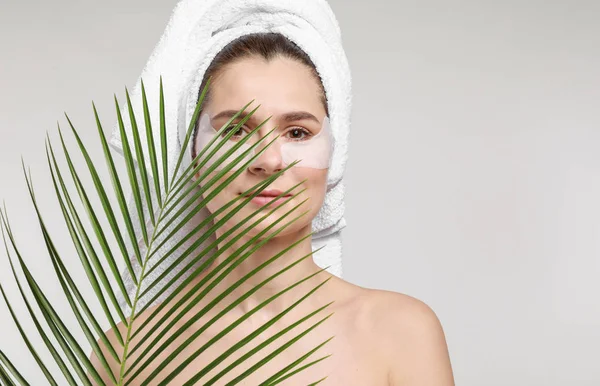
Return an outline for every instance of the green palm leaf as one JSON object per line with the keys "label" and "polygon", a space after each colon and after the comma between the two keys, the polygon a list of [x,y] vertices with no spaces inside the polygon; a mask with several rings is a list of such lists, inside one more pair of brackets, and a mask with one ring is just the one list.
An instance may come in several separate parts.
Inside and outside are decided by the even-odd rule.
{"label": "green palm leaf", "polygon": [[[86,275],[77,278],[59,251],[43,218],[36,199],[31,176],[23,169],[28,189],[53,270],[73,315],[60,315],[52,304],[60,300],[47,295],[35,279],[12,231],[6,207],[0,211],[0,227],[13,277],[28,314],[19,316],[1,283],[0,292],[10,314],[27,348],[50,385],[106,384],[100,373],[104,372],[112,384],[127,385],[134,381],[142,385],[167,384],[189,367],[192,362],[246,320],[285,293],[291,291],[324,270],[320,270],[278,292],[232,322],[190,354],[189,349],[205,331],[275,278],[310,257],[310,253],[285,266],[240,296],[199,327],[198,323],[231,293],[267,266],[274,263],[311,234],[287,247],[219,293],[215,289],[231,272],[263,245],[308,212],[297,212],[306,201],[302,201],[238,247],[188,291],[184,291],[194,278],[274,212],[304,191],[300,190],[275,207],[258,209],[226,230],[208,246],[198,250],[250,201],[297,162],[266,178],[208,216],[165,252],[161,252],[201,210],[271,145],[275,138],[258,151],[266,136],[249,145],[248,141],[268,120],[264,121],[219,157],[214,157],[260,106],[238,119],[253,101],[247,104],[220,129],[214,139],[183,169],[182,163],[210,83],[202,90],[173,173],[169,175],[163,82],[160,78],[159,139],[154,137],[145,87],[141,82],[143,125],[140,129],[127,89],[126,99],[133,144],[129,139],[117,97],[115,103],[128,182],[133,198],[133,214],[125,201],[125,182],[117,172],[95,105],[93,109],[101,146],[112,189],[101,179],[99,170],[69,117],[65,116],[87,168],[78,171],[59,125],[60,144],[67,168],[61,168],[49,137],[46,144],[47,159],[55,194],[75,251]],[[317,285],[275,317],[255,329],[193,374],[185,384],[213,384],[253,357],[263,356],[227,384],[236,385],[268,363],[331,316],[327,315],[267,354],[261,354],[265,347],[330,306],[331,302],[311,312],[253,347],[255,339],[324,285],[328,279]],[[328,357],[305,363],[313,353],[333,338],[329,338],[266,378],[260,385],[276,385]],[[18,370],[0,348],[0,385],[29,385]],[[205,379],[211,370],[245,346],[251,349],[210,379]],[[131,297],[119,269],[120,265],[125,267],[136,287]],[[143,305],[142,301],[172,271],[178,272]],[[83,349],[88,344],[101,367],[95,367]],[[21,322],[23,317],[30,317],[36,330],[25,331]],[[105,321],[114,332],[115,342],[111,341],[100,325]],[[67,325],[77,325],[85,340],[78,341]],[[226,162],[244,143],[250,148],[230,162]],[[173,290],[153,311],[148,310],[168,289]],[[169,364],[176,368],[164,379],[157,378]],[[43,362],[42,350],[49,353],[54,367]],[[281,194],[278,199],[302,187],[303,181]],[[31,339],[35,335],[41,338],[44,346],[35,347]],[[162,353],[169,355],[158,365],[152,360]],[[117,296],[122,297],[129,308],[128,312],[120,306]],[[154,279],[150,274],[159,267],[165,270]],[[199,310],[199,303],[210,294],[211,300]],[[133,325],[142,313],[146,317],[134,330]],[[92,186],[84,186],[84,177],[91,177]],[[177,348],[170,347],[177,338],[183,338]],[[91,288],[93,297],[85,296],[84,288]],[[146,141],[142,141],[139,130],[144,130]],[[53,373],[49,368],[58,368],[60,373]],[[113,375],[115,364],[121,370]],[[126,330],[121,334],[117,322]],[[66,323],[70,316],[76,323]],[[187,241],[192,243],[180,252]],[[93,206],[96,199],[101,208]],[[150,372],[143,380],[140,375]]]}

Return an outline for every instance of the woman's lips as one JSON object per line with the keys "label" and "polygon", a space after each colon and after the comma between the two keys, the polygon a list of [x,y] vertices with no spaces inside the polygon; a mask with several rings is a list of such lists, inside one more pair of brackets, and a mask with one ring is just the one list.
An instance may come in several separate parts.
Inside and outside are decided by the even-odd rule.
{"label": "woman's lips", "polygon": [[[267,203],[271,202],[269,208],[273,208],[283,203],[291,197],[291,194],[288,194],[277,199],[277,196],[281,194],[282,192],[278,190],[265,190],[258,195],[251,199],[252,203],[262,206],[267,204]],[[247,195],[248,198],[251,195]]]}
{"label": "woman's lips", "polygon": [[268,208],[272,209],[288,200],[290,196],[285,196],[281,197],[277,200],[276,197],[268,196],[260,196],[260,195],[253,198],[252,198],[251,202],[261,206],[265,205],[270,202],[271,202],[271,204]]}

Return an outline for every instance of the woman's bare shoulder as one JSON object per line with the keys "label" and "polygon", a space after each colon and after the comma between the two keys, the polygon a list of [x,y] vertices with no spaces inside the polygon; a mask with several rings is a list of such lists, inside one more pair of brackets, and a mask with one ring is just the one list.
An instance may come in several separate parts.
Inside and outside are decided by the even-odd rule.
{"label": "woman's bare shoulder", "polygon": [[375,289],[364,287],[339,279],[341,286],[339,292],[344,294],[346,300],[346,304],[353,308],[353,311],[359,311],[369,316],[370,321],[377,325],[385,324],[390,321],[390,317],[394,319],[394,323],[399,322],[409,323],[410,322],[421,322],[417,319],[437,319],[436,315],[430,307],[420,300],[405,294],[387,290]]}
{"label": "woman's bare shoulder", "polygon": [[[116,328],[110,328],[104,331],[108,344],[113,347],[110,351],[102,338],[98,339],[97,343],[115,377],[118,377],[121,371],[120,363],[123,357],[124,347],[121,342],[124,341],[128,333],[128,326],[120,320],[116,325]],[[135,331],[153,312],[159,305],[155,305],[143,311],[137,315],[133,323],[131,332]],[[92,350],[90,357],[92,364],[97,370],[105,382],[112,383],[97,355]],[[130,352],[131,347],[137,343],[137,337],[128,344]],[[117,338],[120,334],[121,339]],[[115,359],[115,353],[118,360]],[[126,321],[129,325],[129,320]]]}
{"label": "woman's bare shoulder", "polygon": [[[348,307],[354,315],[362,315],[370,330],[379,335],[385,334],[388,338],[390,334],[394,334],[415,333],[414,327],[423,325],[424,322],[430,325],[434,325],[439,322],[435,313],[429,306],[420,300],[405,294],[386,290],[373,289],[352,285],[351,295],[349,295]],[[401,331],[398,327],[402,327]]]}
{"label": "woman's bare shoulder", "polygon": [[417,384],[454,385],[453,378],[445,336],[441,323],[436,314],[426,303],[409,295],[385,290],[369,290],[370,304],[370,323],[382,355],[389,360],[389,376],[391,385],[398,384],[405,385]]}
{"label": "woman's bare shoulder", "polygon": [[[116,331],[114,328],[110,328],[104,332],[106,338],[106,342],[112,347],[112,351],[108,349],[105,341],[101,338],[98,339],[97,344],[108,366],[112,372],[114,377],[118,378],[120,371],[119,361],[115,360],[115,356],[120,359],[123,354],[123,347],[117,337],[117,333],[124,337],[127,332],[127,327],[120,321],[116,326]],[[90,357],[90,361],[102,379],[107,384],[111,384],[113,383],[109,375],[105,369],[104,365],[94,351],[92,350]]]}

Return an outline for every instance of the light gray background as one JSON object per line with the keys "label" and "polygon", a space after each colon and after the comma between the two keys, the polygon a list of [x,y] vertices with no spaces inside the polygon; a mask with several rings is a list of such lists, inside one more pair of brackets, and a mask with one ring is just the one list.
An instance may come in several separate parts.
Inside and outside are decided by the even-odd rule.
{"label": "light gray background", "polygon": [[[600,1],[363,1],[331,0],[339,20],[354,79],[354,103],[349,161],[347,167],[347,227],[344,231],[344,278],[363,286],[403,292],[423,300],[434,309],[444,325],[457,385],[600,385],[600,11]],[[131,88],[164,28],[175,1],[31,1],[1,0],[0,15],[0,198],[5,199],[15,232],[43,289],[60,291],[49,272],[50,268],[22,176],[20,155],[30,165],[44,214],[61,232],[65,229],[58,214],[45,164],[44,139],[47,130],[57,147],[56,120],[66,129],[63,111],[67,111],[88,143],[96,140],[90,101],[95,100],[108,133],[114,119],[113,92],[123,99],[125,84]],[[21,366],[34,364],[0,301],[0,340],[2,349]],[[18,299],[3,249],[0,261],[0,278],[12,299]],[[31,372],[35,384],[44,384],[38,371]]]}

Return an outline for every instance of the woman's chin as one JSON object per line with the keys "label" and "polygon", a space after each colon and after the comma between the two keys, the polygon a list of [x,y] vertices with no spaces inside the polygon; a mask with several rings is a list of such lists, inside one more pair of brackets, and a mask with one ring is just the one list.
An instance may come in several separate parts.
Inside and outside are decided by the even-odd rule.
{"label": "woman's chin", "polygon": [[263,240],[271,236],[276,238],[299,232],[305,225],[297,220],[293,221],[295,217],[290,215],[278,222],[276,221],[281,217],[275,213],[273,214],[263,219],[262,218],[258,224],[253,224],[261,218],[259,217],[255,218],[238,229],[234,234],[239,236],[240,232],[244,232],[243,238],[247,240],[257,237],[258,240]]}

